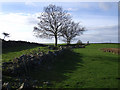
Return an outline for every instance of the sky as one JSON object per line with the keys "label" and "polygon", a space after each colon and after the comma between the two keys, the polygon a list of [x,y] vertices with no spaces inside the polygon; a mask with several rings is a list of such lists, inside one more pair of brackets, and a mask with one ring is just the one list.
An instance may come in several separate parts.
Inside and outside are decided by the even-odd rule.
{"label": "sky", "polygon": [[[7,40],[20,40],[32,42],[43,43],[54,43],[54,38],[52,39],[37,38],[34,36],[33,27],[36,26],[39,21],[37,18],[43,11],[43,8],[49,5],[49,4],[53,4],[57,6],[62,6],[63,9],[69,11],[67,12],[71,14],[73,20],[76,22],[80,22],[80,25],[86,28],[86,30],[83,34],[83,35],[76,37],[75,41],[71,42],[74,43],[75,43],[79,40],[80,40],[85,43],[88,41],[92,43],[101,43],[110,42],[117,43],[118,41],[118,2],[73,2],[75,1],[67,2],[58,2],[53,2],[49,0],[48,2],[6,2],[0,2],[0,38],[4,39],[2,38],[5,37],[1,34],[4,32],[10,33],[10,37],[6,38],[8,37],[4,38]],[[58,43],[65,43],[61,40],[59,40]]]}

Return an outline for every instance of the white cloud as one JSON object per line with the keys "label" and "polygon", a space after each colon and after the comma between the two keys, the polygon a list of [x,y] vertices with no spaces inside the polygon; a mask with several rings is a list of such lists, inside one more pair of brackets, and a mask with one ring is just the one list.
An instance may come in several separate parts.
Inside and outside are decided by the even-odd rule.
{"label": "white cloud", "polygon": [[2,8],[1,3],[0,1],[0,14],[2,12]]}
{"label": "white cloud", "polygon": [[116,17],[112,16],[96,15],[88,15],[90,14],[86,15],[82,14],[78,16],[76,15],[73,16],[73,20],[75,20],[77,22],[81,22],[82,25],[89,29],[89,27],[98,27],[107,26],[118,25],[118,20],[117,22],[118,18],[116,15]]}
{"label": "white cloud", "polygon": [[33,27],[37,25],[38,22],[37,17],[42,13],[29,14],[17,13],[13,13],[5,14],[1,13],[0,16],[0,35],[1,33],[0,37],[1,36],[0,38],[4,38],[3,37],[2,33],[5,32],[10,33],[10,37],[5,39],[8,40],[20,40],[33,42],[44,43],[54,43],[54,39],[49,40],[51,39],[35,38],[37,37],[33,36],[34,35],[33,31]]}
{"label": "white cloud", "polygon": [[28,1],[27,2],[26,0],[25,5],[31,6],[35,6],[36,7],[37,6],[34,2]]}
{"label": "white cloud", "polygon": [[116,29],[119,27],[116,25],[110,25],[108,26],[99,26],[93,27],[89,27],[89,30],[102,30],[100,29],[104,30],[102,29],[106,30],[110,30],[113,29],[111,30]]}
{"label": "white cloud", "polygon": [[[31,39],[32,35],[31,33],[33,30],[33,26],[34,28],[35,23],[31,23],[30,21],[31,17],[33,21],[34,20],[32,16],[33,15],[25,15],[21,13],[11,13],[7,14],[0,14],[0,33],[5,32],[10,33],[11,38],[10,36],[9,39],[17,40],[22,39],[26,39],[24,38],[30,37]],[[3,38],[2,36],[1,38]]]}
{"label": "white cloud", "polygon": [[12,24],[13,23],[19,25],[33,24],[39,23],[38,22],[37,16],[38,17],[40,13],[32,14],[16,13],[2,14],[1,12],[0,16],[0,20],[4,22]]}
{"label": "white cloud", "polygon": [[32,2],[118,2],[120,0],[0,0],[0,2],[27,2],[25,1]]}
{"label": "white cloud", "polygon": [[77,11],[79,9],[75,8],[69,8],[66,10],[71,11]]}
{"label": "white cloud", "polygon": [[109,41],[116,43],[114,42],[118,42],[118,26],[116,25],[112,25],[110,26],[103,26],[99,27],[101,26],[95,27],[90,27],[92,28],[89,27],[88,31],[86,31],[81,37],[80,35],[80,39],[84,42],[90,41],[91,42],[111,42]]}
{"label": "white cloud", "polygon": [[91,42],[109,42],[111,39],[111,42],[118,42],[118,20],[117,22],[118,17],[116,16],[117,17],[111,16],[95,15],[81,15],[78,17],[73,19],[77,22],[81,21],[81,25],[84,26],[86,26],[84,27],[88,30],[82,34],[84,35],[81,35],[78,39],[82,40],[84,42],[90,41]]}
{"label": "white cloud", "polygon": [[90,8],[91,6],[87,3],[84,4],[80,6],[84,7],[82,8]]}
{"label": "white cloud", "polygon": [[[10,34],[11,37],[5,39],[15,40],[19,40],[35,42],[46,43],[52,43],[50,42],[54,43],[54,38],[51,40],[43,39],[39,39],[33,36],[33,27],[38,24],[36,23],[38,22],[37,17],[42,13],[30,14],[16,13],[2,14],[1,12],[0,17],[0,34],[2,35],[3,32],[11,33]],[[78,38],[80,39],[84,42],[90,41],[91,42],[105,42],[111,40],[113,42],[117,42],[118,34],[117,26],[117,22],[116,22],[111,18],[110,20],[106,19],[105,20],[102,16],[101,18],[99,17],[98,19],[98,16],[94,16],[94,20],[93,17],[88,17],[87,19],[85,15],[85,18],[81,18],[83,19],[79,21],[83,21],[83,26],[85,26],[86,27],[88,31],[87,31],[82,35]],[[1,38],[3,38],[3,36],[0,37]],[[58,42],[61,43],[61,42],[62,41]]]}
{"label": "white cloud", "polygon": [[103,2],[99,2],[99,7],[104,10],[108,10],[113,6],[109,3]]}
{"label": "white cloud", "polygon": [[79,2],[79,7],[82,8],[86,8],[84,9],[88,8],[87,9],[92,7],[92,5],[88,3],[81,2],[80,4]]}

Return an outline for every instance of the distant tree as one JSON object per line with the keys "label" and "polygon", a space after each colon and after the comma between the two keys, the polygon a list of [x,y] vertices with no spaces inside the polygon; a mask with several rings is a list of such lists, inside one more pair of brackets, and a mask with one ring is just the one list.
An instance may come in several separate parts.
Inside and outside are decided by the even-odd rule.
{"label": "distant tree", "polygon": [[79,39],[77,42],[78,45],[81,45],[82,43],[81,39],[80,41]]}
{"label": "distant tree", "polygon": [[87,41],[87,45],[89,45],[89,41]]}
{"label": "distant tree", "polygon": [[4,36],[4,40],[5,38],[6,37],[11,37],[9,36],[10,34],[4,32],[2,33]]}
{"label": "distant tree", "polygon": [[62,9],[62,7],[50,4],[49,6],[45,7],[44,8],[44,12],[37,18],[41,21],[38,23],[38,27],[34,27],[34,30],[32,30],[36,33],[34,33],[36,37],[47,38],[53,38],[54,36],[55,40],[55,46],[57,46],[57,41],[59,36],[60,38],[61,34],[61,30],[63,29],[64,25],[67,21],[71,19],[70,14],[69,14],[65,11]]}
{"label": "distant tree", "polygon": [[67,42],[67,44],[70,44],[72,40],[75,40],[73,39],[77,36],[79,36],[84,33],[82,32],[85,31],[85,28],[80,26],[79,23],[75,23],[74,21],[69,21],[69,22],[65,24],[64,29],[63,27],[61,34],[62,32],[63,41]]}

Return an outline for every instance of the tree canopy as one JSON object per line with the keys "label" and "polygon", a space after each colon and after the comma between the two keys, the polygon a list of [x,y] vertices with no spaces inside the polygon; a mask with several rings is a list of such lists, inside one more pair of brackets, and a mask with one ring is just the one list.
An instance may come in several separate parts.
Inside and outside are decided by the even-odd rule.
{"label": "tree canopy", "polygon": [[69,43],[77,36],[81,35],[83,32],[84,30],[85,32],[85,28],[80,26],[79,23],[75,23],[74,21],[69,21],[64,27],[64,28],[61,33],[62,33],[63,39],[63,41],[67,42],[67,44],[71,44]]}
{"label": "tree canopy", "polygon": [[41,38],[53,38],[54,36],[55,42],[55,46],[57,46],[58,39],[59,37],[63,37],[64,39],[63,41],[67,42],[67,44],[71,44],[69,43],[77,36],[81,34],[82,34],[82,33],[85,29],[82,27],[80,27],[79,23],[74,23],[76,22],[72,21],[71,15],[64,10],[63,9],[62,7],[50,4],[49,6],[45,7],[44,8],[44,13],[43,11],[39,17],[38,16],[39,21],[38,26],[35,26],[33,31],[34,31],[35,36]]}
{"label": "tree canopy", "polygon": [[38,24],[38,27],[34,27],[34,31],[36,36],[38,37],[47,38],[53,38],[54,36],[55,40],[55,46],[57,46],[57,41],[59,36],[60,38],[61,34],[61,31],[63,28],[66,22],[67,23],[71,18],[70,14],[69,14],[65,11],[61,8],[63,7],[57,6],[50,4],[49,6],[45,7],[44,8],[44,12],[37,18],[40,20]]}

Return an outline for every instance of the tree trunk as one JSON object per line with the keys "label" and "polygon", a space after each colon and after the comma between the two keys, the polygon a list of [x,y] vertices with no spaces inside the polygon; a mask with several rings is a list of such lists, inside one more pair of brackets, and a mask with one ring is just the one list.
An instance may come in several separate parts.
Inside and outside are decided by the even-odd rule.
{"label": "tree trunk", "polygon": [[57,35],[55,35],[55,46],[57,46]]}
{"label": "tree trunk", "polygon": [[70,45],[70,41],[68,39],[67,44],[68,45]]}

